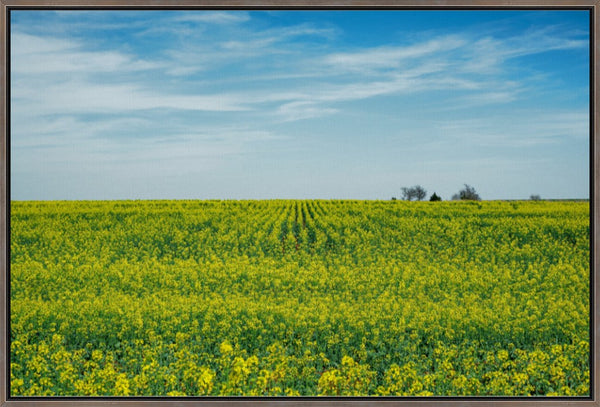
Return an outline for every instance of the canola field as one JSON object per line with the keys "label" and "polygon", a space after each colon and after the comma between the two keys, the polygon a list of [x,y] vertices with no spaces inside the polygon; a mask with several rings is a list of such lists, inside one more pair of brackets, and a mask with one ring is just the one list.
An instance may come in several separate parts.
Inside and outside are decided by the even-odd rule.
{"label": "canola field", "polygon": [[589,395],[589,277],[590,235],[588,202],[434,202],[289,200],[257,201],[177,201],[84,201],[12,202],[10,222],[10,357],[11,395],[170,396],[234,395],[255,396],[376,395],[383,396],[476,395]]}

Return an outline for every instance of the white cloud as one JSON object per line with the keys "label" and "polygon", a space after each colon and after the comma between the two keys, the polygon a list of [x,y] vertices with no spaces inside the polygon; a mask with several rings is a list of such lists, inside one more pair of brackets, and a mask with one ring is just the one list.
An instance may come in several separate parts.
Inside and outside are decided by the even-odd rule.
{"label": "white cloud", "polygon": [[[473,93],[455,98],[454,102],[442,108],[445,110],[462,110],[496,104],[506,104],[514,101],[518,99],[518,95],[522,93],[522,89],[516,88],[497,91],[492,91],[484,90],[478,93]],[[501,86],[498,84],[490,85],[488,87],[491,89]]]}
{"label": "white cloud", "polygon": [[349,53],[334,53],[325,57],[323,62],[327,65],[332,65],[337,71],[370,71],[374,69],[388,69],[404,67],[409,61],[421,58],[434,56],[441,52],[444,53],[462,47],[466,44],[465,40],[457,36],[448,36],[430,40],[425,42],[404,46],[389,46],[373,48]]}
{"label": "white cloud", "polygon": [[84,44],[79,41],[48,37],[44,37],[14,32],[11,36],[11,69],[18,75],[34,75],[60,73],[65,74],[77,72],[88,74],[99,72],[120,72],[139,71],[159,68],[162,64],[142,60],[116,51],[83,51]]}
{"label": "white cloud", "polygon": [[557,33],[555,29],[549,28],[531,30],[518,36],[507,38],[496,38],[488,36],[474,40],[464,51],[467,58],[461,70],[479,74],[496,74],[502,70],[505,62],[511,59],[553,51],[579,49],[586,48],[589,44],[587,40],[565,38],[565,33]]}
{"label": "white cloud", "polygon": [[[286,47],[288,40],[302,36],[333,36],[336,30],[303,24],[295,26],[254,32],[235,40],[195,42],[184,49],[168,52],[169,59],[144,60],[135,55],[116,51],[89,51],[82,40],[69,40],[18,33],[13,34],[13,70],[17,79],[13,82],[13,95],[16,109],[26,105],[40,114],[67,114],[97,112],[120,112],[159,109],[210,111],[236,111],[255,110],[259,113],[276,112],[279,119],[291,121],[339,113],[338,103],[365,99],[386,95],[414,94],[419,92],[451,89],[465,91],[462,102],[459,98],[453,108],[466,108],[466,104],[477,105],[506,103],[515,100],[519,91],[519,84],[489,92],[490,78],[480,76],[500,72],[506,59],[550,49],[560,49],[582,46],[581,41],[561,40],[552,32],[532,31],[523,38],[478,38],[464,34],[438,37],[402,46],[373,47],[356,51],[323,55],[308,49]],[[271,83],[268,90],[235,91],[235,80],[221,92],[186,94],[176,89],[134,79],[127,82],[100,83],[94,76],[101,73],[158,70],[180,77],[184,84],[188,76],[203,70],[210,72],[211,79],[221,66],[227,67],[238,62],[258,61],[278,53],[292,53],[288,65],[283,58],[275,74],[282,71],[290,78],[305,78],[298,81]],[[207,22],[222,24],[248,21],[248,13],[209,12],[176,15],[170,21]],[[26,76],[38,77],[42,74],[79,73],[68,81],[57,81],[49,77],[47,83],[27,81]],[[254,72],[249,72],[247,78],[238,78],[241,84],[244,80],[252,83]],[[468,73],[479,72],[475,77]]]}
{"label": "white cloud", "polygon": [[[146,119],[132,117],[122,118],[106,118],[102,120],[83,120],[76,116],[52,116],[32,118],[29,114],[24,112],[13,116],[11,130],[13,136],[11,146],[15,148],[57,147],[80,144],[85,145],[86,141],[95,138],[111,138],[114,133],[121,134],[128,131],[133,135],[138,134],[146,135],[139,129],[145,130],[152,127],[152,122]],[[138,135],[137,139],[142,138]]]}
{"label": "white cloud", "polygon": [[[267,64],[273,56],[289,56],[289,61],[299,61],[310,57],[312,50],[294,41],[300,37],[331,38],[336,35],[335,30],[328,28],[320,28],[305,24],[290,27],[253,31],[237,29],[226,38],[206,32],[193,41],[188,39],[195,37],[190,33],[186,34],[188,41],[183,41],[174,49],[165,51],[171,66],[166,70],[169,75],[177,76],[193,74],[198,72],[215,71],[222,67],[229,68],[236,65],[241,69],[247,65],[262,66],[271,71],[274,67]],[[306,67],[295,66],[293,70],[296,74],[307,75],[299,70]],[[182,27],[171,27],[174,31],[179,32]],[[291,47],[290,42],[295,42]],[[167,31],[171,28],[165,27]]]}
{"label": "white cloud", "polygon": [[11,50],[13,54],[13,58],[17,56],[42,53],[50,53],[75,49],[80,47],[79,43],[73,40],[60,39],[47,36],[46,37],[17,32],[11,32]]}
{"label": "white cloud", "polygon": [[299,92],[294,92],[285,90],[266,93],[250,93],[244,98],[250,103],[265,103],[272,102],[281,103],[277,111],[286,121],[298,120],[335,114],[341,110],[335,105],[344,102],[363,100],[380,96],[391,95],[412,95],[426,91],[455,90],[473,91],[481,88],[483,84],[467,79],[457,78],[446,74],[443,65],[426,63],[416,68],[382,76],[376,76],[378,80],[367,80],[362,76],[335,83],[323,84],[319,86],[303,86]]}
{"label": "white cloud", "polygon": [[124,113],[128,111],[134,111],[154,109],[172,109],[206,111],[240,111],[249,109],[235,95],[212,94],[196,94],[190,95],[162,92],[133,84],[100,84],[87,81],[74,80],[65,82],[47,84],[42,88],[33,88],[28,85],[26,80],[13,81],[11,97],[14,111],[31,111],[38,115],[90,113]]}
{"label": "white cloud", "polygon": [[171,20],[174,22],[187,22],[200,23],[223,24],[231,24],[244,22],[249,20],[251,18],[246,11],[231,11],[227,12],[223,11],[194,11],[178,15]]}
{"label": "white cloud", "polygon": [[277,112],[283,119],[283,121],[293,121],[318,117],[331,115],[337,113],[339,109],[321,107],[318,103],[300,100],[282,104],[277,110]]}
{"label": "white cloud", "polygon": [[[504,59],[535,52],[543,52],[543,46],[558,49],[582,46],[580,41],[556,39],[552,33],[535,31],[523,38],[495,39],[490,37],[478,39],[464,35],[454,35],[435,38],[407,45],[369,48],[358,51],[317,56],[308,50],[303,54],[296,52],[293,64],[283,65],[277,70],[292,78],[305,79],[288,83],[270,83],[268,90],[235,91],[233,82],[222,92],[186,94],[168,87],[157,87],[148,82],[99,83],[93,75],[109,72],[125,72],[163,69],[167,74],[180,76],[184,82],[187,76],[203,70],[217,71],[220,66],[228,66],[236,61],[260,60],[257,55],[292,52],[285,44],[287,39],[302,36],[332,36],[335,30],[306,25],[300,25],[253,33],[242,39],[223,42],[200,42],[183,50],[169,51],[170,60],[146,61],[135,56],[115,51],[87,51],[83,42],[18,33],[13,34],[13,70],[17,79],[13,81],[13,99],[15,108],[35,110],[39,114],[69,114],[99,112],[121,112],[155,109],[169,109],[207,111],[238,111],[255,110],[257,114],[275,112],[277,120],[292,121],[335,114],[340,111],[336,104],[387,95],[414,94],[418,92],[453,89],[467,92],[450,107],[456,109],[476,105],[507,103],[515,100],[520,90],[517,82],[506,88],[489,91],[491,80],[480,75],[500,72]],[[247,21],[248,13],[215,12],[182,14],[172,20],[222,23]],[[47,82],[40,81],[40,74],[64,73],[77,72],[81,76],[65,81],[57,81],[49,77]],[[476,70],[479,75],[474,77],[468,73]],[[35,77],[38,82],[27,80],[27,76]],[[251,82],[253,71],[245,80]]]}

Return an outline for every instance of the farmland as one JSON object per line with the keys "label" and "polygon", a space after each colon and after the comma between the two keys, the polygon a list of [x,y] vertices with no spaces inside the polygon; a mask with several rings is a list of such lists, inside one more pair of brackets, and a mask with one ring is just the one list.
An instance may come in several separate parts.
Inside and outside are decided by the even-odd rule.
{"label": "farmland", "polygon": [[274,395],[589,395],[589,274],[590,238],[588,202],[434,202],[283,200],[260,201],[62,201],[12,202],[11,207],[11,288],[11,395]]}

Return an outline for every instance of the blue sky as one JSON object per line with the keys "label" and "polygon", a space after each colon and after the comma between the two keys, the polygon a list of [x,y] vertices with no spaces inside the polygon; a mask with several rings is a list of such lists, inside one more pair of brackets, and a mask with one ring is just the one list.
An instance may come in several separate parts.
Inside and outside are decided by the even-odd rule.
{"label": "blue sky", "polygon": [[11,11],[11,199],[16,200],[91,199],[266,199],[279,198],[388,199],[401,196],[401,188],[418,184],[447,200],[467,182],[485,199],[528,199],[532,193],[547,198],[587,198],[589,193],[589,22],[588,11],[498,11],[406,11],[32,11]]}

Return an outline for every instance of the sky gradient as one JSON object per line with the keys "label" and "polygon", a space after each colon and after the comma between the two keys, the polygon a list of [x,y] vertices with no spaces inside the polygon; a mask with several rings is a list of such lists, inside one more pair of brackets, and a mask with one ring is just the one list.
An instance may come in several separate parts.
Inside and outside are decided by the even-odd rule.
{"label": "sky gradient", "polygon": [[38,11],[12,10],[11,15],[11,200],[108,199],[384,199],[401,196],[401,188],[418,184],[447,200],[467,182],[485,199],[528,199],[532,193],[545,198],[589,198],[589,15],[587,11],[457,11]]}

